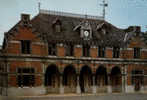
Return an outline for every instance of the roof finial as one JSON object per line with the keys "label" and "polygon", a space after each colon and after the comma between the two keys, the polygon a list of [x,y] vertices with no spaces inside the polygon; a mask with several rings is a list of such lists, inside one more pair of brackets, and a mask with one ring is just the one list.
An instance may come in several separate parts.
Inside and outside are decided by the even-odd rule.
{"label": "roof finial", "polygon": [[105,2],[105,0],[103,0],[103,4],[101,4],[99,5],[103,6],[103,18],[105,21],[105,17],[106,11],[105,13],[105,8],[108,7],[108,3]]}
{"label": "roof finial", "polygon": [[39,2],[38,2],[38,10],[40,14],[41,3]]}

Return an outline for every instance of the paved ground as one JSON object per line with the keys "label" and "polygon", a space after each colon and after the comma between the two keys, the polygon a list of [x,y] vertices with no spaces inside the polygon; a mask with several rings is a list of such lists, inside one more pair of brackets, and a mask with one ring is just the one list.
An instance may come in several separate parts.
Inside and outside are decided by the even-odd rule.
{"label": "paved ground", "polygon": [[65,95],[67,96],[63,95],[56,95],[52,96],[54,95],[50,96],[52,95],[45,96],[41,96],[35,97],[37,96],[33,97],[21,97],[21,99],[19,98],[20,99],[15,99],[11,97],[12,98],[7,99],[10,100],[147,100],[147,94],[100,94],[98,95]]}

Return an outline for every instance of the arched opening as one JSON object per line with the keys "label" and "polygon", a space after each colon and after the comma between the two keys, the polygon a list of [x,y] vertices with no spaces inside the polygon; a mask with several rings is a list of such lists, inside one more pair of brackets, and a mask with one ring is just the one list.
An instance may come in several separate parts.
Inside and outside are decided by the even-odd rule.
{"label": "arched opening", "polygon": [[65,94],[67,92],[76,92],[76,71],[74,67],[70,65],[68,66],[64,69],[63,76],[63,80],[64,90]]}
{"label": "arched opening", "polygon": [[112,92],[120,92],[121,90],[122,79],[121,75],[121,71],[119,67],[115,67],[113,68],[112,68],[111,72],[111,76],[110,80],[111,78]]}
{"label": "arched opening", "polygon": [[95,81],[97,86],[102,87],[106,85],[107,85],[107,72],[105,67],[101,66],[96,70],[96,81]]}
{"label": "arched opening", "polygon": [[105,67],[103,66],[99,66],[97,70],[96,71],[95,83],[97,87],[97,92],[101,92],[99,93],[103,92],[107,92],[107,83],[108,85],[107,76],[107,72]]}
{"label": "arched opening", "polygon": [[47,92],[58,92],[58,90],[60,83],[60,79],[59,75],[60,77],[59,71],[56,65],[52,65],[48,66],[48,68],[46,69],[45,76],[45,85],[47,88]]}
{"label": "arched opening", "polygon": [[80,72],[80,82],[81,92],[86,92],[84,93],[88,92],[91,92],[92,78],[92,73],[91,69],[87,66],[86,66],[82,67],[82,68]]}

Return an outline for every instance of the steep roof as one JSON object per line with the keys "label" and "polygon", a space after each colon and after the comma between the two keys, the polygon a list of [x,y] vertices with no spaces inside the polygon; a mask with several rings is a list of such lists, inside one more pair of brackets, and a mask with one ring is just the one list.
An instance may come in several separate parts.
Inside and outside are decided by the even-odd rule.
{"label": "steep roof", "polygon": [[[69,13],[63,14],[53,14],[41,12],[38,15],[31,20],[32,26],[38,34],[38,36],[43,37],[45,37],[42,39],[49,41],[53,40],[64,41],[70,41],[82,43],[88,42],[91,43],[95,43],[99,45],[116,46],[121,46],[123,45],[123,41],[125,36],[125,31],[121,29],[117,28],[111,24],[105,21],[98,17],[90,18],[89,16],[89,18],[70,16],[66,15]],[[85,41],[80,38],[80,35],[78,31],[74,31],[74,28],[84,21],[88,21],[91,26],[92,30],[92,39],[88,41]],[[53,23],[57,20],[58,20],[61,22],[62,26],[62,32],[60,33],[56,33],[58,32],[53,31]],[[101,25],[105,24],[107,33],[105,35],[100,31],[97,30],[97,28],[103,26]]]}

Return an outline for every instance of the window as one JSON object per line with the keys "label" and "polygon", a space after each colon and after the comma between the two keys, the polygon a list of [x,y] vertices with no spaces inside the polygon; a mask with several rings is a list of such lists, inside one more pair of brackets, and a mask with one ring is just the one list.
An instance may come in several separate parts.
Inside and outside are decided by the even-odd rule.
{"label": "window", "polygon": [[83,56],[88,57],[90,56],[90,46],[88,45],[84,45],[83,48]]}
{"label": "window", "polygon": [[70,44],[66,46],[66,56],[74,56],[74,46],[71,44]]}
{"label": "window", "polygon": [[101,57],[105,57],[105,47],[99,46],[98,51],[98,56]]}
{"label": "window", "polygon": [[113,58],[119,58],[120,54],[120,48],[118,47],[113,47]]}
{"label": "window", "polygon": [[50,43],[52,44],[48,44],[48,54],[50,55],[54,55],[55,57],[56,53],[56,44],[54,43]]}
{"label": "window", "polygon": [[132,73],[132,80],[131,80],[133,85],[137,84],[139,82],[141,83],[139,84],[143,84],[144,76],[143,78],[144,74],[143,76],[143,71],[141,70],[133,70]]}
{"label": "window", "polygon": [[140,54],[141,54],[140,48],[134,48],[134,58],[140,58]]}
{"label": "window", "polygon": [[57,24],[55,26],[55,31],[57,32],[61,32],[61,25]]}
{"label": "window", "polygon": [[21,53],[24,54],[30,54],[31,52],[30,53],[31,49],[30,48],[31,44],[30,40],[21,40]]}
{"label": "window", "polygon": [[17,82],[18,80],[18,85],[19,87],[28,86],[34,86],[35,82],[35,78],[34,73],[35,73],[34,68],[18,68],[17,73],[18,73]]}

